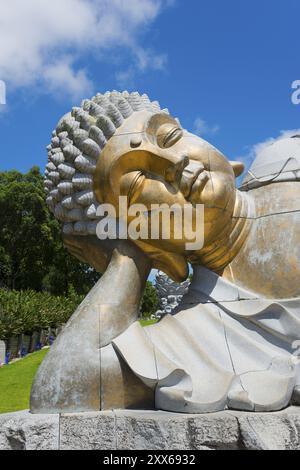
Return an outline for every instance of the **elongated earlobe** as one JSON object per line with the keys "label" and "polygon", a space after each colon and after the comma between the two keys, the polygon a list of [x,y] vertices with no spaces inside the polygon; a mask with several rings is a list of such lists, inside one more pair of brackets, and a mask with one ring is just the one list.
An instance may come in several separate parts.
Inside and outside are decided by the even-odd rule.
{"label": "elongated earlobe", "polygon": [[238,177],[244,172],[245,168],[244,164],[242,162],[234,161],[230,161],[230,163],[233,169],[235,176]]}

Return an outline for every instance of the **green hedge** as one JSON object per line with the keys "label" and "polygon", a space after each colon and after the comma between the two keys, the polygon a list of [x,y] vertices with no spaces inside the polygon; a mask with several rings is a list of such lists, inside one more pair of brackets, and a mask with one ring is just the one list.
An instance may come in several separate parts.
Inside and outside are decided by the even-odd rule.
{"label": "green hedge", "polygon": [[28,290],[24,291],[17,291],[0,289],[0,340],[6,340],[11,337],[23,334],[30,335],[34,332],[51,328],[56,328],[66,323],[83,299],[83,296],[79,296],[72,292],[68,297],[56,297],[46,293],[42,293]]}
{"label": "green hedge", "polygon": [[[19,291],[13,290],[0,289],[0,340],[7,340],[10,338],[24,334],[29,335],[42,330],[55,329],[67,322],[70,317],[85,297],[77,294],[72,289],[67,297],[63,296],[54,296],[45,292],[38,292],[30,290]],[[141,317],[145,319],[149,318],[158,310],[158,301],[155,289],[149,281],[146,287],[141,306]]]}

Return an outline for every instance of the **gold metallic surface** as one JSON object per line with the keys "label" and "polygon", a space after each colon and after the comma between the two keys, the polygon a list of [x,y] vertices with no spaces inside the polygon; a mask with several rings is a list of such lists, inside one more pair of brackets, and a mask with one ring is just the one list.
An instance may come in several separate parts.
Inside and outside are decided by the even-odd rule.
{"label": "gold metallic surface", "polygon": [[[181,281],[188,276],[188,262],[201,262],[212,256],[214,261],[208,260],[208,266],[217,271],[222,270],[236,254],[245,237],[246,229],[243,222],[243,234],[240,238],[237,234],[240,198],[235,188],[235,178],[242,170],[242,164],[235,162],[230,163],[218,150],[200,138],[183,130],[175,119],[163,113],[153,115],[145,111],[135,113],[123,123],[105,147],[100,156],[94,178],[94,190],[99,203],[109,203],[119,210],[119,196],[128,196],[130,204],[144,204],[150,213],[152,203],[161,204],[178,205],[183,212],[185,204],[193,207],[193,229],[195,222],[195,204],[203,204],[205,208],[204,221],[204,248],[195,252],[186,251],[186,243],[191,240],[192,234],[188,234],[179,240],[175,238],[176,226],[172,226],[170,239],[166,240],[161,237],[157,240],[134,241],[152,260],[153,267],[163,270],[175,280]],[[227,252],[230,247],[230,255],[227,260],[216,252],[217,247]],[[219,247],[221,241],[223,247]]]}
{"label": "gold metallic surface", "polygon": [[[110,343],[138,319],[140,302],[151,267],[149,260],[137,247],[127,241],[110,241],[111,247],[105,246],[110,254],[109,264],[105,273],[79,306],[53,345],[37,372],[31,391],[30,408],[32,413],[52,413],[82,411],[83,412],[103,409],[129,407],[139,403],[144,408],[153,404],[152,394],[121,361]],[[83,238],[78,236],[77,250],[84,246],[78,241]],[[75,246],[74,237],[67,241]],[[102,264],[102,253],[97,264]],[[89,253],[89,247],[85,246],[85,252]]]}
{"label": "gold metallic surface", "polygon": [[99,159],[94,180],[94,189],[99,202],[109,202],[118,209],[118,196],[128,196],[130,204],[143,203],[150,213],[152,203],[172,205],[177,204],[183,209],[185,204],[204,204],[204,245],[202,249],[193,252],[185,250],[187,239],[174,239],[176,221],[174,217],[170,239],[148,240],[138,240],[134,241],[152,261],[153,267],[163,270],[176,281],[184,280],[188,273],[187,263],[203,265],[244,288],[268,298],[292,298],[300,295],[300,286],[295,281],[300,276],[300,186],[298,182],[275,183],[246,192],[237,191],[234,180],[243,172],[243,165],[238,162],[230,162],[214,147],[200,138],[182,129],[176,120],[162,112],[155,115],[142,111],[133,114],[116,132],[104,149]]}
{"label": "gold metallic surface", "polygon": [[252,228],[246,242],[224,273],[224,277],[238,285],[254,292],[259,296],[276,299],[284,299],[300,297],[300,199],[300,182],[279,182],[248,191],[247,195],[252,201],[256,214],[251,223]]}

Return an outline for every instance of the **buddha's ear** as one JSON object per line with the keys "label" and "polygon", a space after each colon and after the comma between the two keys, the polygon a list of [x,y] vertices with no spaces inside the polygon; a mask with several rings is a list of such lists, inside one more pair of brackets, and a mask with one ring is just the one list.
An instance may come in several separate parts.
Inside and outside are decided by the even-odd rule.
{"label": "buddha's ear", "polygon": [[230,161],[230,165],[232,166],[235,176],[238,177],[244,172],[245,168],[244,164],[242,162],[234,161]]}

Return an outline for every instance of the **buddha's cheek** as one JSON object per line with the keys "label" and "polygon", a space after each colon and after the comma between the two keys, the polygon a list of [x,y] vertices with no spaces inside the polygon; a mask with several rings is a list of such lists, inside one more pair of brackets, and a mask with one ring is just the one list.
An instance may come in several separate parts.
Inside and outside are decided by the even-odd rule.
{"label": "buddha's cheek", "polygon": [[131,204],[142,204],[146,206],[149,212],[154,205],[167,205],[169,208],[175,204],[183,208],[185,204],[188,204],[181,192],[175,189],[170,185],[166,183],[153,179],[145,179],[142,186],[140,191],[135,195],[131,199]]}
{"label": "buddha's cheek", "polygon": [[[208,210],[210,208],[215,209],[227,210],[231,211],[235,193],[235,184],[234,180],[230,175],[219,173],[215,173],[211,172],[209,180],[205,186],[199,198],[199,203],[203,203]],[[208,214],[211,220],[213,216]]]}

